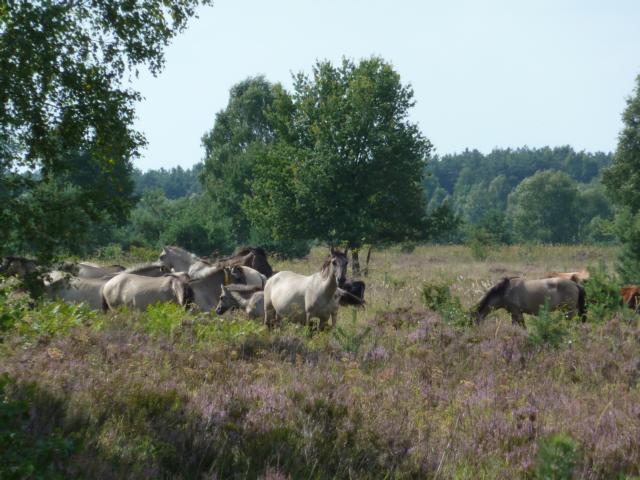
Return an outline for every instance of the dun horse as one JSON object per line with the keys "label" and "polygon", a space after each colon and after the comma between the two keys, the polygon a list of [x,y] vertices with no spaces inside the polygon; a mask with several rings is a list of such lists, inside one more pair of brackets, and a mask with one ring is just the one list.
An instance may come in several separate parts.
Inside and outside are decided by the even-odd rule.
{"label": "dun horse", "polygon": [[224,314],[227,310],[237,308],[242,309],[250,318],[264,318],[264,292],[257,287],[245,285],[232,284],[228,286],[222,286],[220,298],[215,312],[219,315]]}
{"label": "dun horse", "polygon": [[490,310],[504,308],[511,314],[512,322],[524,326],[524,319],[523,314],[538,314],[540,309],[546,304],[548,309],[553,310],[564,307],[568,309],[569,315],[573,316],[577,313],[582,321],[586,320],[585,311],[585,291],[582,286],[571,280],[560,278],[551,278],[536,280],[525,280],[517,277],[505,278],[487,292],[474,310],[476,322],[478,323],[487,316]]}
{"label": "dun horse", "polygon": [[545,278],[562,278],[571,280],[577,283],[583,283],[589,279],[590,275],[588,271],[584,269],[580,271],[566,272],[548,272],[545,276]]}
{"label": "dun horse", "polygon": [[149,277],[128,273],[120,273],[106,282],[102,289],[102,307],[105,311],[123,305],[133,308],[144,310],[150,305],[160,302],[169,301],[185,307],[193,301],[193,291],[189,284],[182,275],[172,274],[167,274],[161,277]]}
{"label": "dun horse", "polygon": [[309,324],[312,318],[320,318],[320,329],[324,329],[327,321],[331,317],[332,326],[335,326],[337,319],[338,299],[336,293],[339,284],[344,283],[348,260],[344,253],[331,249],[330,256],[324,263],[320,271],[310,276],[305,276],[289,271],[282,271],[269,278],[264,289],[265,324],[270,327],[285,317],[293,321],[302,322]]}

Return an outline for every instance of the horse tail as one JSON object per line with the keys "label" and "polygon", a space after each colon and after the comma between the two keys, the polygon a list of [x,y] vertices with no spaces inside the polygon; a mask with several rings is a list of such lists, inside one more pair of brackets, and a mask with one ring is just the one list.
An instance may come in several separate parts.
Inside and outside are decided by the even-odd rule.
{"label": "horse tail", "polygon": [[586,294],[585,289],[581,284],[576,283],[578,290],[578,311],[581,322],[586,322]]}
{"label": "horse tail", "polygon": [[179,304],[187,309],[194,301],[195,297],[193,289],[190,284],[186,282],[179,279],[175,278],[172,283],[172,287],[177,299]]}
{"label": "horse tail", "polygon": [[109,305],[104,294],[104,288],[101,288],[100,292],[101,300],[101,308],[104,313],[108,312],[109,310]]}

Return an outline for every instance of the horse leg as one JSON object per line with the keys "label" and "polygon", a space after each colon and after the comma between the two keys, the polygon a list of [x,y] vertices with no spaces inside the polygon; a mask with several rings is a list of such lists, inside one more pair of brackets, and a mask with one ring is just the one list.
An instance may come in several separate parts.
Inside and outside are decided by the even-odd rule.
{"label": "horse leg", "polygon": [[512,319],[512,324],[515,325],[517,324],[524,328],[525,328],[524,317],[522,313],[518,310],[513,310],[511,311],[510,311]]}
{"label": "horse leg", "polygon": [[337,311],[335,311],[330,314],[332,330],[335,327],[337,323],[337,319],[338,315]]}

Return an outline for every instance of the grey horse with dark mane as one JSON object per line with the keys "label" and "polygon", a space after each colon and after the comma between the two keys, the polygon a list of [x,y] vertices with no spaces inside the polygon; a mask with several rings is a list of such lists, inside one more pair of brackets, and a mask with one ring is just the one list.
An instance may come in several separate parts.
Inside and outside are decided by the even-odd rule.
{"label": "grey horse with dark mane", "polygon": [[268,261],[266,252],[262,247],[245,246],[241,247],[238,247],[231,256],[219,258],[212,262],[220,266],[245,266],[250,267],[266,276],[268,278],[273,275],[273,270]]}
{"label": "grey horse with dark mane", "polygon": [[563,308],[567,310],[570,317],[578,315],[583,322],[586,318],[585,297],[585,290],[581,285],[571,280],[563,278],[548,278],[536,280],[527,280],[517,277],[505,277],[487,292],[473,311],[477,324],[493,310],[503,308],[511,314],[512,322],[524,326],[524,319],[523,314],[537,315],[542,307],[546,305],[549,310],[554,310]]}
{"label": "grey horse with dark mane", "polygon": [[270,277],[264,288],[264,299],[265,323],[269,328],[284,318],[309,325],[312,318],[318,318],[320,330],[324,329],[329,318],[331,318],[332,327],[336,325],[339,298],[337,294],[338,284],[344,284],[348,260],[344,253],[332,248],[329,256],[322,266],[320,271],[308,276],[301,275],[291,271],[281,271]]}

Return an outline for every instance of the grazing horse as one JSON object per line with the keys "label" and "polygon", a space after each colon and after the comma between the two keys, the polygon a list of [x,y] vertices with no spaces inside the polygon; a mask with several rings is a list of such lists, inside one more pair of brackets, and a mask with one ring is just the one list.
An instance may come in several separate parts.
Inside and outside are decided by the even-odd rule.
{"label": "grazing horse", "polygon": [[268,262],[266,253],[264,249],[260,247],[239,247],[234,251],[233,255],[215,260],[214,263],[220,266],[245,266],[253,268],[268,278],[273,275],[273,270]]}
{"label": "grazing horse", "polygon": [[102,288],[102,307],[103,311],[112,310],[122,305],[137,309],[144,310],[150,305],[160,302],[170,301],[182,306],[187,306],[192,302],[194,293],[189,283],[181,275],[169,274],[159,277],[149,277],[128,273],[120,273],[107,281]]}
{"label": "grazing horse", "polygon": [[588,271],[584,269],[580,271],[568,272],[549,272],[545,274],[544,278],[562,278],[571,280],[577,283],[583,283],[589,279],[590,275]]}
{"label": "grazing horse", "polygon": [[269,327],[285,317],[293,321],[302,322],[309,324],[311,319],[316,317],[320,319],[320,329],[324,329],[328,318],[331,318],[332,326],[335,326],[337,320],[338,300],[336,293],[339,284],[344,283],[348,261],[345,254],[332,248],[328,259],[324,262],[320,271],[309,276],[305,276],[289,271],[280,271],[267,280],[264,291],[265,324]]}
{"label": "grazing horse", "polygon": [[216,308],[216,314],[221,315],[230,309],[239,308],[243,310],[250,318],[264,318],[264,292],[257,287],[238,284],[232,284],[230,285],[221,287],[221,293],[218,304]]}
{"label": "grazing horse", "polygon": [[571,317],[577,312],[583,322],[586,318],[585,311],[585,290],[581,285],[571,280],[560,278],[549,278],[537,280],[526,280],[517,277],[511,278],[505,277],[497,284],[492,287],[484,296],[474,310],[476,323],[480,322],[493,309],[505,308],[511,315],[512,322],[524,326],[524,320],[523,313],[537,315],[539,311],[546,304],[551,311],[563,307],[568,308]]}
{"label": "grazing horse", "polygon": [[621,294],[624,304],[635,311],[636,313],[640,313],[640,286],[636,285],[628,285],[621,288]]}
{"label": "grazing horse", "polygon": [[218,303],[222,290],[222,286],[232,284],[244,284],[262,289],[265,281],[264,276],[258,272],[248,267],[210,267],[200,271],[189,283],[194,292],[194,303],[201,311],[210,311],[214,309]]}

